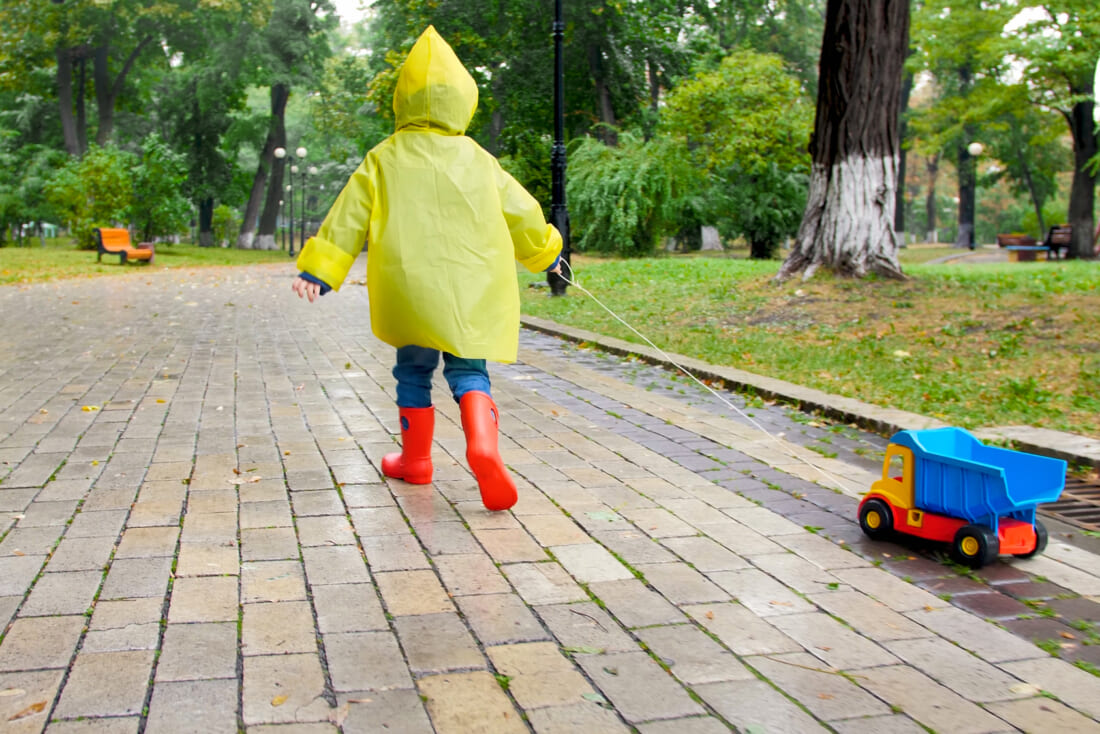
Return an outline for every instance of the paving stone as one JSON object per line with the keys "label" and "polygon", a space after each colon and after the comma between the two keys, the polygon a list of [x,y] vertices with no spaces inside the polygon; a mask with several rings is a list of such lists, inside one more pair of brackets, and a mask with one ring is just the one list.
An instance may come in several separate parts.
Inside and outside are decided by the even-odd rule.
{"label": "paving stone", "polygon": [[92,603],[103,577],[102,571],[85,571],[83,572],[47,573],[39,577],[20,611],[21,616],[74,615],[83,614]]}
{"label": "paving stone", "polygon": [[388,613],[394,616],[431,614],[454,611],[454,607],[448,595],[434,573],[430,571],[403,571],[376,574],[374,578]]}
{"label": "paving stone", "polygon": [[853,631],[827,614],[820,612],[814,612],[809,614],[787,615],[769,619],[772,624],[827,665],[840,670],[895,664],[899,662],[896,657],[879,645]]}
{"label": "paving stone", "polygon": [[955,607],[947,607],[938,609],[913,611],[905,616],[987,661],[997,663],[1008,661],[1043,657],[1048,654],[1029,642],[992,624],[979,620],[971,614]]}
{"label": "paving stone", "polygon": [[761,617],[768,617],[781,614],[791,614],[812,611],[814,607],[790,589],[762,571],[754,569],[746,569],[737,571],[725,571],[708,574],[708,578],[728,593],[736,600]]}
{"label": "paving stone", "polygon": [[239,553],[237,547],[219,546],[209,546],[205,544],[182,543],[177,558],[176,577],[197,576],[214,576],[239,575],[240,569]]}
{"label": "paving stone", "polygon": [[166,594],[168,582],[171,575],[172,557],[150,558],[118,559],[112,562],[99,593],[99,598],[106,600],[140,597],[162,597]]}
{"label": "paving stone", "polygon": [[738,570],[749,568],[750,564],[744,559],[733,553],[710,538],[698,536],[691,537],[678,537],[662,539],[661,543],[704,574],[716,571]]}
{"label": "paving stone", "polygon": [[901,640],[885,643],[886,647],[904,661],[971,701],[987,702],[1020,698],[1032,691],[1021,690],[1020,681],[952,644],[938,637],[913,640]]}
{"label": "paving stone", "polygon": [[764,620],[758,617],[745,607],[735,603],[716,603],[711,604],[684,606],[683,610],[734,652],[739,655],[766,654],[775,654],[789,652],[801,652],[802,648],[792,639]]}
{"label": "paving stone", "polygon": [[127,511],[120,510],[89,511],[85,509],[73,517],[73,521],[66,532],[66,537],[76,538],[83,537],[100,537],[105,536],[113,538],[117,537],[127,519]]}
{"label": "paving stone", "polygon": [[641,531],[654,538],[680,537],[697,535],[698,530],[663,508],[639,508],[635,509],[624,509],[621,514],[637,526]]}
{"label": "paving stone", "polygon": [[17,618],[6,633],[0,645],[0,672],[68,667],[84,626],[84,616],[57,616],[51,617]]}
{"label": "paving stone", "polygon": [[696,693],[721,716],[741,731],[821,732],[821,726],[811,717],[763,681],[753,680],[706,684],[695,688]]}
{"label": "paving stone", "polygon": [[497,594],[510,592],[511,587],[491,558],[483,553],[449,555],[437,557],[435,563],[447,591],[454,596],[462,596],[474,594]]}
{"label": "paving stone", "polygon": [[[776,656],[755,656],[746,658],[745,662],[761,673],[767,680],[788,695],[803,704],[814,716],[826,721],[863,716],[884,715],[890,713],[890,708],[835,671],[822,666],[813,656],[803,653]],[[873,675],[873,671],[866,671],[862,675]]]}
{"label": "paving stone", "polygon": [[[44,557],[54,552],[49,562],[53,563],[65,542],[57,543],[64,531],[63,527],[53,526],[37,528],[17,528],[11,529],[0,543],[0,556],[11,557],[39,556]],[[85,570],[81,568],[65,568],[59,567],[53,570],[67,571],[72,570]]]}
{"label": "paving stone", "polygon": [[710,523],[702,527],[706,535],[722,545],[732,552],[746,558],[757,555],[782,553],[784,548],[778,541],[784,538],[800,536],[792,535],[777,536],[775,541],[730,518],[721,522]]}
{"label": "paving stone", "polygon": [[[776,536],[775,542],[792,551],[801,557],[825,570],[830,570],[868,566],[871,564],[855,553],[845,550],[835,543],[814,534],[807,533],[800,535],[795,534]],[[943,569],[937,564],[931,564],[938,568],[941,574]]]}
{"label": "paving stone", "polygon": [[294,514],[299,519],[310,516],[327,515],[343,515],[346,511],[338,490],[313,490],[311,491],[295,492],[291,498]]}
{"label": "paving stone", "polygon": [[135,651],[78,654],[73,663],[53,715],[62,718],[74,718],[84,716],[120,716],[141,714],[154,659],[154,652],[149,650]]}
{"label": "paving stone", "polygon": [[591,541],[587,533],[570,518],[560,513],[542,515],[529,515],[521,516],[520,520],[526,529],[535,539],[537,543],[545,547],[590,543]]}
{"label": "paving stone", "polygon": [[632,628],[663,624],[672,624],[686,621],[685,615],[658,594],[649,589],[637,579],[632,578],[628,580],[608,581],[588,584],[588,591],[603,603],[624,626]]}
{"label": "paving stone", "polygon": [[1031,698],[1022,700],[991,703],[986,708],[993,714],[999,717],[1021,731],[1046,732],[1075,732],[1083,734],[1095,734],[1100,731],[1100,723],[1087,718],[1076,711],[1058,702],[1045,698]]}
{"label": "paving stone", "polygon": [[891,640],[927,636],[927,631],[881,603],[859,592],[853,591],[838,591],[810,595],[810,600],[828,612],[843,620],[858,632],[876,641]]}
{"label": "paving stone", "polygon": [[[177,681],[236,677],[237,652],[238,642],[236,625],[229,623],[179,624],[168,625],[165,631],[163,649],[157,663],[156,676],[158,687],[161,681]],[[236,707],[234,702],[234,717]]]}
{"label": "paving stone", "polygon": [[263,723],[325,721],[329,720],[330,706],[322,696],[325,691],[325,681],[319,658],[312,654],[245,657],[243,667],[242,719],[247,726]]}
{"label": "paving stone", "polygon": [[487,553],[498,563],[516,563],[544,561],[548,558],[546,552],[521,528],[491,528],[489,529],[473,529],[473,535],[482,545]]}
{"label": "paving stone", "polygon": [[510,593],[455,597],[455,601],[477,639],[486,646],[520,642],[546,640],[549,636],[528,608],[517,595]]}
{"label": "paving stone", "polygon": [[528,720],[537,734],[574,734],[578,732],[599,732],[603,734],[626,734],[630,731],[614,713],[593,702],[586,701],[581,703],[537,709],[527,712]]}
{"label": "paving stone", "polygon": [[150,703],[146,731],[169,731],[184,734],[234,734],[238,731],[236,718],[238,693],[236,680],[192,680],[183,682],[159,682],[155,685]]}
{"label": "paving stone", "polygon": [[201,543],[218,544],[236,542],[238,530],[237,512],[197,513],[188,512],[184,518],[181,540],[186,543]]}
{"label": "paving stone", "polygon": [[1062,702],[1095,719],[1100,719],[1100,679],[1064,661],[1047,656],[1030,660],[1002,663],[999,667],[1018,678],[1058,697]]}
{"label": "paving stone", "polygon": [[712,716],[694,717],[648,723],[637,726],[639,734],[720,734],[730,731],[728,727],[718,719]]}
{"label": "paving stone", "polygon": [[385,617],[374,585],[369,583],[357,583],[313,587],[312,594],[318,628],[323,633],[355,632],[388,629],[388,623]]}
{"label": "paving stone", "polygon": [[499,674],[509,677],[508,690],[525,712],[544,707],[577,703],[587,694],[594,694],[593,689],[567,658],[562,655],[556,644],[545,642],[535,642],[491,647],[485,650]]}
{"label": "paving stone", "polygon": [[414,525],[417,538],[430,555],[434,556],[454,554],[465,554],[482,552],[481,547],[472,534],[460,521],[451,522],[435,522],[418,524]]}
{"label": "paving stone", "polygon": [[657,655],[675,677],[688,686],[706,683],[735,680],[752,680],[755,676],[737,658],[697,628],[689,624],[651,627],[637,631],[637,635],[653,654]]}
{"label": "paving stone", "polygon": [[926,733],[926,729],[904,714],[856,718],[842,721],[833,722],[829,724],[840,734],[919,734]]}
{"label": "paving stone", "polygon": [[201,577],[199,578],[177,578],[174,582],[168,617],[169,623],[238,621],[239,612],[239,580],[235,577]]}
{"label": "paving stone", "polygon": [[614,705],[617,712],[629,723],[637,723],[656,719],[681,717],[704,713],[703,708],[698,704],[643,651],[583,656],[576,661],[600,690]]}
{"label": "paving stone", "polygon": [[[633,566],[649,563],[672,563],[678,559],[654,539],[635,529],[630,530],[600,531],[591,533],[591,537],[619,556],[625,562]],[[674,540],[687,541],[695,538],[664,539],[665,544]],[[692,559],[684,558],[690,563]]]}
{"label": "paving stone", "polygon": [[298,653],[313,653],[316,649],[316,633],[310,604],[305,601],[287,601],[272,603],[244,604],[241,640],[241,651],[243,655],[264,655]]}
{"label": "paving stone", "polygon": [[9,556],[0,557],[0,596],[23,596],[30,587],[46,560],[44,555]]}
{"label": "paving stone", "polygon": [[42,731],[46,723],[50,707],[62,682],[63,670],[25,671],[17,673],[0,673],[0,721],[4,722],[6,727],[4,731],[14,734],[35,733]]}
{"label": "paving stone", "polygon": [[[294,529],[290,527],[270,528],[246,529],[241,531],[241,545],[240,554],[242,562],[285,560],[298,558],[300,551]],[[221,547],[230,547],[229,543],[223,543]]]}
{"label": "paving stone", "polygon": [[576,583],[560,565],[554,562],[510,564],[503,566],[502,570],[523,600],[530,605],[553,604],[587,600],[588,596]]}
{"label": "paving stone", "polygon": [[416,676],[459,670],[486,668],[485,660],[465,625],[456,613],[397,617],[394,621],[394,626],[407,658],[409,668]]}
{"label": "paving stone", "polygon": [[318,516],[297,518],[297,525],[299,541],[301,546],[356,545],[356,539],[353,529],[345,516],[340,515],[332,516]]}
{"label": "paving stone", "polygon": [[606,612],[593,603],[561,604],[535,607],[536,612],[566,651],[576,651],[586,654],[598,652],[617,652],[638,650],[638,646],[615,622]]}
{"label": "paving stone", "polygon": [[423,703],[415,690],[393,690],[389,691],[373,691],[366,695],[349,694],[348,713],[343,725],[343,734],[374,734],[383,730],[388,734],[435,734],[423,705]]}
{"label": "paving stone", "polygon": [[491,674],[483,671],[466,673],[452,673],[422,678],[417,683],[420,692],[426,699],[425,703],[434,728],[438,734],[464,734],[475,731],[487,734],[506,734],[527,732],[526,728],[519,714]]}
{"label": "paving stone", "polygon": [[338,546],[302,547],[302,554],[307,578],[311,587],[334,584],[357,583],[365,583],[370,581],[370,574],[367,568],[366,560],[357,546],[353,545]]}
{"label": "paving stone", "polygon": [[856,568],[852,569],[838,569],[832,573],[842,581],[885,604],[895,611],[903,612],[947,606],[947,602],[932,594],[891,574],[875,568]]}
{"label": "paving stone", "polygon": [[353,525],[360,538],[374,537],[390,535],[403,535],[409,533],[409,527],[397,507],[372,507],[370,508],[356,508],[350,510]]}
{"label": "paving stone", "polygon": [[723,601],[729,600],[730,595],[698,572],[681,563],[671,563],[667,564],[642,564],[635,566],[635,570],[643,574],[645,581],[653,586],[667,599],[676,605]]}
{"label": "paving stone", "polygon": [[287,601],[301,601],[306,599],[304,572],[301,564],[294,561],[267,561],[242,563],[241,576],[241,603]]}
{"label": "paving stone", "polygon": [[128,527],[123,533],[115,554],[115,559],[134,558],[146,558],[172,556],[176,555],[176,547],[180,531],[178,527]]}
{"label": "paving stone", "polygon": [[891,706],[904,712],[921,724],[934,730],[964,733],[973,732],[997,732],[1005,730],[1004,723],[991,715],[977,705],[970,702],[912,668],[901,666],[877,667],[865,675],[857,675],[854,681]]}
{"label": "paving stone", "polygon": [[423,549],[413,534],[363,537],[361,544],[372,573],[422,569],[431,567]]}
{"label": "paving stone", "polygon": [[548,549],[561,564],[579,583],[586,584],[619,580],[634,579],[633,573],[601,546],[595,543],[557,546]]}

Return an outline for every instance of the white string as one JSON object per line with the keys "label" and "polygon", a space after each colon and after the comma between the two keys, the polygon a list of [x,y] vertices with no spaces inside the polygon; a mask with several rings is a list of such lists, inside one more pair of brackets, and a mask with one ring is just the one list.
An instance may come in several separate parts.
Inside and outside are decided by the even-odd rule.
{"label": "white string", "polygon": [[[801,455],[790,450],[790,443],[785,444],[779,437],[774,435],[753,418],[697,377],[689,370],[677,362],[664,350],[659,347],[633,326],[627,322],[580,284],[574,277],[575,273],[568,262],[562,258],[561,265],[568,269],[570,273],[568,277],[563,273],[559,274],[563,280],[589,297],[609,314],[659,353],[664,359],[722,402],[775,442],[783,454],[800,461],[821,474],[839,486],[852,491],[850,487],[837,476]],[[857,496],[863,491],[856,491]]]}

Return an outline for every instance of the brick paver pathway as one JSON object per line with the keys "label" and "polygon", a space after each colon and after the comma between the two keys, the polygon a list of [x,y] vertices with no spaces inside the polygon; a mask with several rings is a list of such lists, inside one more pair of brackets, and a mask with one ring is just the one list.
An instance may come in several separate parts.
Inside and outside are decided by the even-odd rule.
{"label": "brick paver pathway", "polygon": [[[494,369],[494,391],[503,416],[502,452],[520,484],[520,501],[512,513],[486,513],[467,468],[456,406],[437,388],[436,481],[424,488],[383,480],[375,467],[394,442],[392,350],[370,336],[364,289],[353,285],[311,307],[292,298],[289,266],[129,275],[0,290],[0,732],[644,732],[901,732],[1100,731],[1100,678],[1005,629],[988,609],[969,610],[927,580],[944,577],[937,563],[813,531],[852,500],[820,485],[828,481],[777,442],[738,421],[634,385],[524,338],[520,364]],[[1005,584],[1056,584],[1077,607],[1066,618],[1088,619],[1100,593],[1100,559],[1057,543],[1039,560],[997,566]],[[817,462],[847,486],[860,487],[872,473],[858,462],[818,457]],[[1095,638],[1095,628],[1074,628],[1073,647]],[[913,563],[911,575],[888,566]]]}

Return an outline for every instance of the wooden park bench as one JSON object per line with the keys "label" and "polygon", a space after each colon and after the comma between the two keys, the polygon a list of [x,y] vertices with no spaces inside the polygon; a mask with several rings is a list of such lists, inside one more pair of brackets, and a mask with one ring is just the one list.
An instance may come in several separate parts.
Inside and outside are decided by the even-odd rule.
{"label": "wooden park bench", "polygon": [[1049,251],[1046,244],[1041,244],[1036,240],[1028,235],[1020,234],[997,234],[997,245],[1009,251],[1010,261],[1036,261],[1038,252],[1047,252],[1049,257]]}
{"label": "wooden park bench", "polygon": [[130,234],[128,230],[123,228],[95,228],[95,233],[97,248],[97,262],[101,262],[103,254],[120,255],[120,264],[125,264],[130,260],[145,261],[152,264],[154,257],[154,247],[152,243],[140,243],[135,246],[131,245]]}

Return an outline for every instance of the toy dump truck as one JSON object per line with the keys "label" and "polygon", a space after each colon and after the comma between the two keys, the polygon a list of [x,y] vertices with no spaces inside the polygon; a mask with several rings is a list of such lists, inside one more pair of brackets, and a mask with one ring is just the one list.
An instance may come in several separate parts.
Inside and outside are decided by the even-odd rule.
{"label": "toy dump truck", "polygon": [[885,539],[895,532],[951,544],[953,558],[975,569],[995,561],[1000,554],[1027,558],[1041,552],[1047,544],[1047,531],[1035,516],[1038,504],[1057,501],[1065,485],[1066,461],[990,446],[963,429],[949,428],[896,432],[887,449],[882,476],[859,504],[859,522],[864,534],[873,539]]}

